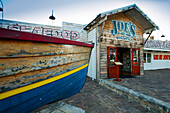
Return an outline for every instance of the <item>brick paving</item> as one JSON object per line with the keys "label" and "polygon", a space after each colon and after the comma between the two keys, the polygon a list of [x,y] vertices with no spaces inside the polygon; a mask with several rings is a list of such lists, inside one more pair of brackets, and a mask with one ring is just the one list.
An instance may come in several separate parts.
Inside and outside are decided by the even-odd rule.
{"label": "brick paving", "polygon": [[66,99],[62,100],[64,102],[81,108],[85,110],[86,112],[87,113],[152,113],[152,112],[147,110],[140,105],[135,102],[132,101],[110,90],[105,87],[100,85],[93,81],[92,82],[90,78],[87,78],[84,88],[78,93],[75,95]]}
{"label": "brick paving", "polygon": [[166,102],[170,103],[170,69],[165,69],[161,70],[148,70],[144,72],[146,74],[140,77],[122,78],[122,81],[109,81],[114,83],[128,88],[133,90],[144,94],[161,100],[165,102]]}
{"label": "brick paving", "polygon": [[[110,90],[105,87],[100,85],[89,78],[87,78],[86,82],[84,87],[80,92],[73,96],[63,100],[62,101],[66,103],[83,109],[88,113],[152,113],[152,112],[143,107],[139,104],[124,97]],[[119,82],[111,80],[107,80],[114,83],[128,88],[133,90],[144,94],[164,101],[170,103],[170,69],[166,69],[164,70],[145,71],[145,75],[137,77],[125,77],[125,76],[121,79],[124,81],[119,81]]]}

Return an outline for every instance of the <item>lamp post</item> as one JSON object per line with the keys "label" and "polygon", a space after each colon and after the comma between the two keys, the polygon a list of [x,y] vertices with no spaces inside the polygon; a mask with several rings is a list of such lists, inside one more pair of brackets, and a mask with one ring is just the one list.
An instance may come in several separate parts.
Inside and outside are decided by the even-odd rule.
{"label": "lamp post", "polygon": [[54,20],[55,20],[55,17],[53,15],[53,11],[52,9],[52,14],[49,18],[49,19]]}
{"label": "lamp post", "polygon": [[158,38],[161,38],[159,37],[164,38],[165,36],[163,33],[163,31],[159,31],[158,34]]}
{"label": "lamp post", "polygon": [[0,6],[0,11],[2,11],[2,20],[3,18],[3,5],[2,0],[0,0],[0,1],[2,5],[2,9]]}
{"label": "lamp post", "polygon": [[165,37],[166,36],[162,34],[161,37]]}
{"label": "lamp post", "polygon": [[[52,14],[49,18],[49,19],[54,20],[55,20],[55,17],[53,15],[53,11],[52,9]],[[53,22],[52,20],[52,24],[53,26]]]}

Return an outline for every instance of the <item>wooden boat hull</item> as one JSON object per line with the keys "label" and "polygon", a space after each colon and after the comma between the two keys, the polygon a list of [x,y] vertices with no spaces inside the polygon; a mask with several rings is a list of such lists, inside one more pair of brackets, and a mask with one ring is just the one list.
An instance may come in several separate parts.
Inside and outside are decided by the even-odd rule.
{"label": "wooden boat hull", "polygon": [[86,75],[88,68],[88,63],[91,50],[93,45],[75,41],[71,41],[63,39],[56,38],[45,36],[29,33],[27,33],[0,28],[0,90],[0,112],[14,113],[17,112],[30,112],[50,102],[63,99],[73,95],[80,91],[84,85],[86,79]]}
{"label": "wooden boat hull", "polygon": [[[18,112],[29,112],[38,108],[48,103],[56,100],[60,100],[71,96],[75,94],[81,90],[85,82],[87,70],[87,69],[86,65],[85,68],[81,69],[78,71],[74,72],[74,73],[62,78],[49,83],[36,88],[30,89],[32,90],[24,91],[23,93],[15,94],[15,95],[5,99],[1,100],[0,105],[1,106],[0,111],[3,112],[7,112],[11,113]],[[23,90],[28,87],[23,87],[19,90]],[[16,91],[14,90],[13,92],[15,93]],[[74,71],[73,69],[71,72]],[[68,73],[63,73],[66,74]],[[61,74],[60,76],[62,76]],[[34,85],[33,83],[32,85]],[[47,80],[48,82],[48,79]],[[12,94],[12,91],[11,92]]]}

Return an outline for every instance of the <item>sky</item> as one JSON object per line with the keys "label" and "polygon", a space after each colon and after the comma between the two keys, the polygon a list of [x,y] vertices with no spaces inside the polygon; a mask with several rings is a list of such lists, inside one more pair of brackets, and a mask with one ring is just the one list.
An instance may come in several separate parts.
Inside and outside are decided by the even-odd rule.
{"label": "sky", "polygon": [[[160,30],[156,31],[155,31],[151,34],[158,40],[170,40],[170,28],[169,30],[170,24],[170,20],[169,22],[170,16],[170,8],[169,3],[170,5],[170,0],[2,0],[4,7],[4,19],[9,20],[19,21],[32,23],[50,25],[58,26],[62,26],[62,22],[68,22],[80,24],[87,24],[91,22],[98,14],[115,9],[130,5],[135,4],[154,22],[159,26]],[[49,20],[49,15],[50,17],[52,13],[52,9],[54,10],[53,14],[56,18],[56,20],[52,21],[53,20]],[[163,39],[161,36],[163,33],[165,36]],[[144,35],[144,38],[146,38],[146,35]],[[1,3],[0,6],[1,8]],[[1,14],[0,17],[1,19]]]}

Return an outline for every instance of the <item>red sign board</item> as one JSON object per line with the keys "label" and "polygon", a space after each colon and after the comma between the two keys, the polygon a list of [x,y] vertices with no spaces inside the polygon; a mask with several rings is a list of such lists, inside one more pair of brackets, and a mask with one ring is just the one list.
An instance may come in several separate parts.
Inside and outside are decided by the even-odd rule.
{"label": "red sign board", "polygon": [[170,55],[153,55],[153,59],[156,60],[170,60]]}

